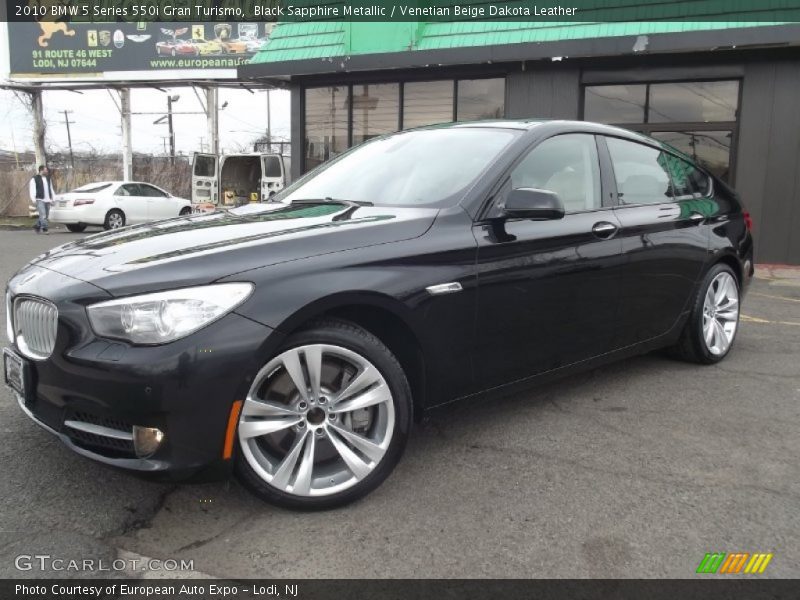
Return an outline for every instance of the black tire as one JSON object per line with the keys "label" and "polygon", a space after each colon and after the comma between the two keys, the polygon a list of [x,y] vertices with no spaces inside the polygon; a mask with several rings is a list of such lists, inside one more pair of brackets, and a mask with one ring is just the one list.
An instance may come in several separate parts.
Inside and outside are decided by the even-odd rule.
{"label": "black tire", "polygon": [[674,357],[683,360],[700,364],[714,364],[724,359],[730,351],[735,341],[735,336],[738,331],[738,314],[737,317],[737,325],[734,337],[725,351],[719,354],[715,354],[710,351],[703,335],[703,309],[705,297],[712,282],[721,273],[728,273],[735,283],[739,298],[741,298],[740,283],[734,271],[726,264],[718,263],[709,270],[699,287],[696,296],[693,300],[690,315],[685,325],[677,344],[668,349],[668,353]]}
{"label": "black tire", "polygon": [[70,232],[76,233],[80,233],[84,231],[88,225],[84,224],[67,224],[66,227]]}
{"label": "black tire", "polygon": [[370,473],[352,486],[340,492],[323,496],[299,496],[290,494],[270,485],[256,473],[243,455],[237,434],[236,443],[235,472],[240,481],[260,498],[272,504],[286,508],[305,510],[324,510],[346,505],[370,493],[386,479],[400,460],[407,441],[412,423],[412,394],[405,374],[399,362],[388,348],[374,335],[351,322],[335,319],[325,319],[312,322],[308,328],[290,336],[275,355],[292,348],[309,344],[328,344],[337,345],[357,353],[369,360],[382,374],[391,392],[395,413],[395,423],[391,441],[383,457]]}
{"label": "black tire", "polygon": [[[118,229],[116,228],[124,227],[126,223],[126,219],[125,215],[121,210],[117,209],[111,209],[107,214],[105,218],[103,226],[105,230]],[[115,217],[121,219],[121,224],[117,226],[112,225],[115,221]]]}
{"label": "black tire", "polygon": [[191,207],[185,207],[180,211],[179,216],[188,216],[192,214],[192,211]]}

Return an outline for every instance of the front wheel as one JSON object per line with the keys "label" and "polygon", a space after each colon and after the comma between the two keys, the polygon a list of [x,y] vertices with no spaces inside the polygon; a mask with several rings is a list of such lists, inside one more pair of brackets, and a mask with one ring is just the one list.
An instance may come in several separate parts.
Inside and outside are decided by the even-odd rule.
{"label": "front wheel", "polygon": [[192,214],[192,208],[190,207],[185,207],[179,212],[179,216],[183,217],[188,216]]}
{"label": "front wheel", "polygon": [[88,225],[84,224],[67,224],[66,227],[70,232],[76,233],[80,233],[84,231]]}
{"label": "front wheel", "polygon": [[740,290],[737,278],[729,266],[720,263],[712,267],[706,275],[693,302],[692,311],[677,345],[672,349],[674,354],[683,359],[703,364],[711,364],[721,361],[729,352],[733,344],[738,328],[740,314],[739,309]]}
{"label": "front wheel", "polygon": [[117,229],[125,226],[126,219],[124,213],[117,209],[111,209],[107,214],[104,221],[104,229],[108,230]]}
{"label": "front wheel", "polygon": [[236,459],[236,472],[245,485],[267,502],[290,508],[307,509],[326,509],[346,504],[366,495],[386,479],[401,457],[411,427],[412,407],[411,392],[402,367],[388,348],[376,337],[352,323],[335,319],[315,322],[312,328],[291,336],[284,346],[256,375],[242,408],[238,426],[238,451]]}

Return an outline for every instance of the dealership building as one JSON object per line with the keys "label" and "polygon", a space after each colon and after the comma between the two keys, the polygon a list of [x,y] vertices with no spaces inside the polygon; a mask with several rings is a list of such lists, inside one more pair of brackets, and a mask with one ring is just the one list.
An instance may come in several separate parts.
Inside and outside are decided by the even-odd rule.
{"label": "dealership building", "polygon": [[473,22],[356,22],[280,23],[260,52],[239,70],[239,78],[270,81],[291,89],[293,173],[295,177],[360,142],[393,131],[435,123],[493,118],[583,119],[613,124],[645,133],[674,145],[737,188],[754,220],[758,262],[800,264],[800,208],[800,27],[776,11],[769,23],[734,21],[736,14],[720,15],[720,21],[644,21],[621,23]]}

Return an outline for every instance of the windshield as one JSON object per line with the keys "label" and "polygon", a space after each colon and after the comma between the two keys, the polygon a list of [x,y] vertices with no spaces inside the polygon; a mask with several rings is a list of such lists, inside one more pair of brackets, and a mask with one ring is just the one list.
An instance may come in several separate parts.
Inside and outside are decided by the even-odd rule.
{"label": "windshield", "polygon": [[314,171],[289,188],[275,200],[286,202],[301,200],[343,200],[381,205],[409,206],[454,205],[486,168],[519,133],[511,129],[476,128],[448,128],[408,131],[369,141]]}

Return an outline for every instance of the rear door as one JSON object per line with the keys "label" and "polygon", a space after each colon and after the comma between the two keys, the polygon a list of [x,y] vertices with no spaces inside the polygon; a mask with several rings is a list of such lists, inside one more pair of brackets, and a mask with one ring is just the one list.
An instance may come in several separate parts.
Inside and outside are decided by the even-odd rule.
{"label": "rear door", "polygon": [[261,157],[261,167],[262,171],[261,184],[261,201],[267,201],[284,187],[286,183],[286,168],[282,156],[277,154],[263,154]]}
{"label": "rear door", "polygon": [[622,226],[619,234],[626,263],[622,280],[621,306],[622,318],[619,334],[624,345],[642,342],[669,332],[676,325],[682,313],[689,309],[689,300],[707,258],[709,239],[708,217],[714,209],[704,197],[712,192],[708,177],[685,160],[662,149],[620,138],[606,137],[605,141],[613,170],[617,204],[615,212]]}
{"label": "rear door", "polygon": [[219,180],[220,164],[219,155],[199,153],[195,153],[193,160],[191,200],[193,204],[208,203],[219,204]]}
{"label": "rear door", "polygon": [[589,359],[614,349],[617,324],[621,270],[621,242],[616,236],[619,225],[613,210],[607,203],[606,183],[602,177],[595,137],[589,133],[561,134],[547,139],[526,154],[512,170],[507,181],[496,195],[496,206],[501,205],[511,188],[537,188],[556,192],[566,208],[563,219],[540,221],[499,218],[499,209],[474,225],[474,233],[478,243],[479,301],[474,372],[481,387],[485,389]]}
{"label": "rear door", "polygon": [[123,211],[127,224],[139,223],[146,222],[148,209],[148,198],[145,196],[138,183],[127,183],[119,186],[119,188],[115,191],[114,198],[116,206]]}

